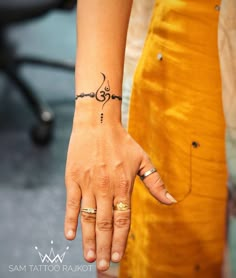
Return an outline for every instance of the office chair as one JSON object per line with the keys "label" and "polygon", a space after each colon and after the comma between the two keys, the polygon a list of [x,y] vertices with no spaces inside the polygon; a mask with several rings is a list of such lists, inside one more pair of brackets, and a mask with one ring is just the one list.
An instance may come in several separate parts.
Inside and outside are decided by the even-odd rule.
{"label": "office chair", "polygon": [[50,142],[53,134],[54,118],[53,112],[51,110],[43,101],[38,98],[31,87],[32,86],[20,76],[19,67],[24,64],[36,65],[43,66],[65,70],[74,71],[74,65],[67,64],[62,62],[50,60],[44,60],[40,58],[24,56],[18,57],[15,52],[13,47],[7,39],[6,32],[7,26],[32,19],[41,16],[54,9],[58,9],[71,10],[75,5],[77,0],[9,0],[5,1],[0,1],[0,70],[16,85],[23,96],[29,104],[35,115],[38,120],[38,123],[32,127],[30,134],[33,141],[39,145],[44,145]]}

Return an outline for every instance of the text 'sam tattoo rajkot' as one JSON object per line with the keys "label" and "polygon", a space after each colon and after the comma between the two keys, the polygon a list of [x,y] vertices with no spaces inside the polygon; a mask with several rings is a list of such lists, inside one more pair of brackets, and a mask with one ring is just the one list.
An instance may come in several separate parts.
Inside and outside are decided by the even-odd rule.
{"label": "text 'sam tattoo rajkot'", "polygon": [[[82,93],[78,94],[75,96],[75,100],[77,100],[80,98],[89,97],[93,98],[98,101],[103,103],[101,109],[103,110],[105,104],[110,100],[117,100],[121,101],[122,99],[122,97],[114,94],[109,91],[111,90],[110,87],[109,81],[106,77],[105,74],[101,72],[103,79],[100,86],[98,88],[95,92],[86,93]],[[100,122],[103,123],[104,115],[104,114],[102,111],[100,114]]]}

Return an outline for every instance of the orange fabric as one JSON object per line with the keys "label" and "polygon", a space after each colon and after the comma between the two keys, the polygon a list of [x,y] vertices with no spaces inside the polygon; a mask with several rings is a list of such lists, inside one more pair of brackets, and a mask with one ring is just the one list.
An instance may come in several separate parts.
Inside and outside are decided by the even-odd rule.
{"label": "orange fabric", "polygon": [[[180,202],[168,207],[160,204],[149,194],[142,183],[137,179],[134,189],[132,200],[132,222],[126,254],[121,264],[120,278],[170,278],[174,277],[189,278],[195,277],[208,278],[216,278],[221,277],[221,270],[225,240],[225,217],[227,193],[226,184],[227,179],[224,138],[225,126],[223,115],[217,43],[217,28],[219,12],[215,7],[217,3],[212,0],[157,0],[145,45],[135,76],[130,108],[129,132],[142,146],[150,156],[154,164],[157,168],[171,194]],[[162,61],[156,57],[160,53],[163,57]]]}

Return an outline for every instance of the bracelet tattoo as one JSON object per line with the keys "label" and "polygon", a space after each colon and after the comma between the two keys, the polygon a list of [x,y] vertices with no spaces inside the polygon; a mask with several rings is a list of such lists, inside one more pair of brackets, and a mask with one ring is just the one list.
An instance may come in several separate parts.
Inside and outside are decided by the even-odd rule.
{"label": "bracelet tattoo", "polygon": [[[75,96],[75,100],[77,100],[80,98],[88,97],[93,98],[100,102],[103,102],[102,107],[102,111],[103,109],[104,105],[111,99],[112,100],[118,99],[116,100],[122,101],[122,97],[114,94],[110,92],[110,88],[109,79],[108,81],[104,73],[101,72],[103,79],[101,84],[96,91],[96,92],[85,93],[81,93]],[[100,116],[100,122],[103,123],[104,114],[101,111]],[[107,82],[106,83],[106,84],[103,83]]]}

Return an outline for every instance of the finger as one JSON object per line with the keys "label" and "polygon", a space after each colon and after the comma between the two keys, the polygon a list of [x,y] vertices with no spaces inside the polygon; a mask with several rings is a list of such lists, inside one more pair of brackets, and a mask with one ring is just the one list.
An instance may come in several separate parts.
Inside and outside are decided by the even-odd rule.
{"label": "finger", "polygon": [[114,230],[113,234],[111,258],[113,262],[119,262],[122,258],[124,254],[127,242],[128,235],[130,228],[130,224],[131,210],[129,209],[126,211],[114,211],[114,222],[113,220]]}
{"label": "finger", "polygon": [[97,208],[96,231],[96,247],[97,265],[97,269],[101,271],[106,271],[109,267],[110,260],[111,254],[111,247],[113,227],[113,199],[110,193],[110,187],[108,179],[106,182],[102,184],[102,191],[98,192],[96,202],[97,200]]}
{"label": "finger", "polygon": [[97,266],[98,270],[103,271],[107,270],[109,267],[110,260],[111,256],[111,246],[112,238],[113,224],[112,205],[112,201],[105,201],[97,200],[97,211],[96,232],[96,244],[97,262]]}
{"label": "finger", "polygon": [[[177,202],[170,194],[165,187],[164,183],[161,178],[158,172],[153,172],[153,173],[143,179],[143,181],[146,186],[154,197],[162,203],[167,205],[172,204]],[[142,161],[139,173],[140,177],[141,176],[148,171],[153,168],[154,168],[154,166],[146,154],[144,157]]]}
{"label": "finger", "polygon": [[[81,212],[81,219],[82,233],[83,247],[84,257],[88,262],[92,262],[95,261],[96,257],[96,235],[95,231],[96,219],[96,212],[95,214],[93,213]],[[82,200],[82,208],[96,208],[96,203],[94,195],[90,194],[91,195],[84,196]]]}
{"label": "finger", "polygon": [[80,208],[81,195],[81,191],[79,185],[74,182],[72,182],[66,186],[67,191],[66,208],[65,220],[64,229],[65,236],[68,240],[72,240],[75,238],[78,224],[78,219]]}
{"label": "finger", "polygon": [[122,204],[127,205],[128,209],[123,211],[119,210],[114,210],[113,218],[113,231],[112,248],[111,257],[113,262],[119,262],[123,256],[126,246],[130,226],[131,210],[130,211],[131,203],[130,205],[131,187],[132,189],[131,183],[125,176],[121,171],[119,174],[120,180],[119,178],[119,183],[115,190],[115,194],[114,205],[117,209],[117,204]]}

